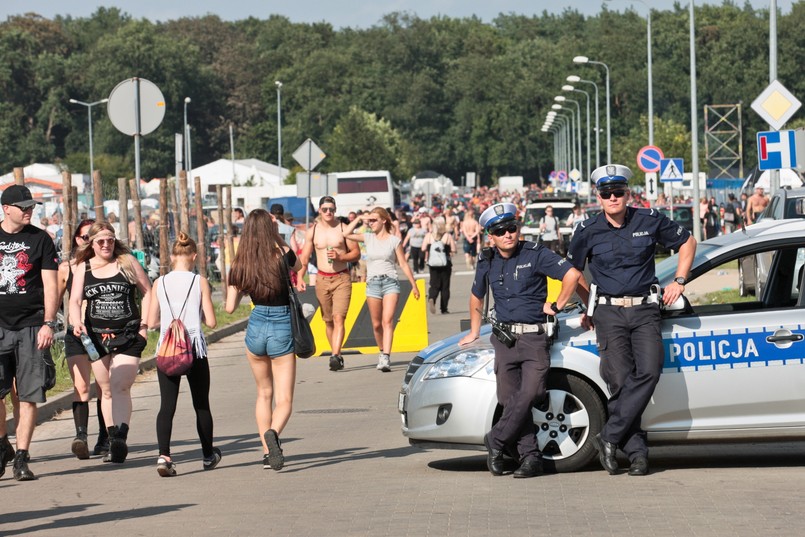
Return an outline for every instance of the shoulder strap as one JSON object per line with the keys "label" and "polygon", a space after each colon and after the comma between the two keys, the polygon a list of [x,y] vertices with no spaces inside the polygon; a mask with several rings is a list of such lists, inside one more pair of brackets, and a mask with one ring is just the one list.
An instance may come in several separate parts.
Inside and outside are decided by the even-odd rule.
{"label": "shoulder strap", "polygon": [[[197,275],[193,273],[193,278],[190,285],[179,314],[178,318],[181,318],[193,287]],[[167,275],[162,277],[162,284],[163,292],[165,296],[169,311],[173,320],[177,319],[177,315],[174,315],[167,293],[165,286],[165,280]]]}

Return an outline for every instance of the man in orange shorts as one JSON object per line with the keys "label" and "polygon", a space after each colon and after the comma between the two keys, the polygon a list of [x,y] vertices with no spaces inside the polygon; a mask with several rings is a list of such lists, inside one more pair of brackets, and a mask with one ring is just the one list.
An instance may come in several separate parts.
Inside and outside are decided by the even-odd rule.
{"label": "man in orange shorts", "polygon": [[344,368],[344,361],[341,352],[345,334],[345,321],[351,297],[352,285],[348,263],[356,261],[361,257],[358,245],[353,241],[346,240],[343,235],[343,225],[335,215],[336,209],[335,199],[330,196],[323,196],[319,202],[319,218],[307,231],[304,246],[300,255],[302,267],[298,274],[297,289],[304,292],[306,286],[303,279],[309,260],[315,247],[316,263],[318,269],[315,290],[325,324],[327,337],[332,350],[329,364],[330,370],[337,371]]}

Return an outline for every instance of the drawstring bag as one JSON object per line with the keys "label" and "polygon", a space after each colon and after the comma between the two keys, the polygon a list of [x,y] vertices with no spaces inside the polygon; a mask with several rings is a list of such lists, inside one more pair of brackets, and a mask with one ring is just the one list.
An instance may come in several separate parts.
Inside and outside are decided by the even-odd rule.
{"label": "drawstring bag", "polygon": [[172,319],[156,354],[157,369],[168,376],[180,376],[187,373],[191,369],[194,359],[194,352],[192,339],[181,319],[196,277],[194,276],[178,317],[174,315],[164,286],[165,281],[163,276],[163,291],[167,300],[168,306]]}
{"label": "drawstring bag", "polygon": [[309,324],[305,317],[295,289],[291,282],[290,275],[293,271],[288,261],[287,257],[283,254],[288,276],[287,281],[289,288],[289,304],[294,347],[294,352],[296,356],[303,359],[308,358],[316,353],[315,339]]}

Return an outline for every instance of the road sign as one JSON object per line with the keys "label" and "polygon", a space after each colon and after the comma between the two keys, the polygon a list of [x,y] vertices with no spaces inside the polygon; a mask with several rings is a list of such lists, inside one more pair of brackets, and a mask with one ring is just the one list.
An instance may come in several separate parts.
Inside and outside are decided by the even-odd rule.
{"label": "road sign", "polygon": [[751,105],[752,109],[756,111],[761,117],[765,121],[774,129],[779,130],[801,106],[801,102],[782,85],[779,81],[775,80],[759,95]]}
{"label": "road sign", "polygon": [[560,183],[562,183],[566,181],[568,176],[566,171],[564,170],[559,170],[557,173],[557,178]]}
{"label": "road sign", "polygon": [[313,170],[326,156],[322,150],[309,138],[297,148],[292,155],[295,160],[307,171]]}
{"label": "road sign", "polygon": [[337,174],[328,174],[304,172],[299,172],[297,175],[297,197],[316,197],[328,195],[333,196],[337,194]]}
{"label": "road sign", "polygon": [[[146,135],[154,131],[161,123],[164,117],[166,108],[164,97],[158,87],[148,80],[141,78],[133,78],[120,82],[110,93],[107,108],[109,118],[115,128],[121,132],[130,136],[138,135]],[[137,127],[137,113],[139,108],[139,133]],[[139,106],[137,102],[136,96],[139,96]]]}
{"label": "road sign", "polygon": [[796,141],[796,133],[792,130],[786,130],[782,131],[757,132],[758,159],[758,168],[761,170],[771,170],[787,168],[794,168],[798,167],[798,163]]}
{"label": "road sign", "polygon": [[645,189],[645,199],[652,201],[656,201],[658,197],[658,193],[657,174],[652,172],[647,172],[645,175],[646,182]]}
{"label": "road sign", "polygon": [[637,155],[637,163],[640,169],[645,172],[658,172],[660,169],[660,160],[664,158],[664,155],[661,149],[655,146],[647,145],[640,149]]}
{"label": "road sign", "polygon": [[680,158],[671,158],[669,159],[662,159],[660,165],[660,182],[683,182],[684,166],[684,160]]}
{"label": "road sign", "polygon": [[578,181],[580,180],[582,175],[580,170],[579,170],[575,168],[570,171],[569,176],[572,181]]}

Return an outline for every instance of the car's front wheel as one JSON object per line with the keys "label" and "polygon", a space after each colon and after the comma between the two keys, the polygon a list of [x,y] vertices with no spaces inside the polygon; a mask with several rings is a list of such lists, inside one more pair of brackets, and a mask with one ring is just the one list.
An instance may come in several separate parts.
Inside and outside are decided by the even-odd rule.
{"label": "car's front wheel", "polygon": [[562,371],[550,371],[548,378],[548,393],[547,398],[532,409],[532,415],[537,428],[538,445],[544,456],[544,467],[547,472],[569,472],[581,469],[596,457],[596,451],[591,439],[601,431],[606,419],[606,407],[601,395],[589,382],[575,375]]}

